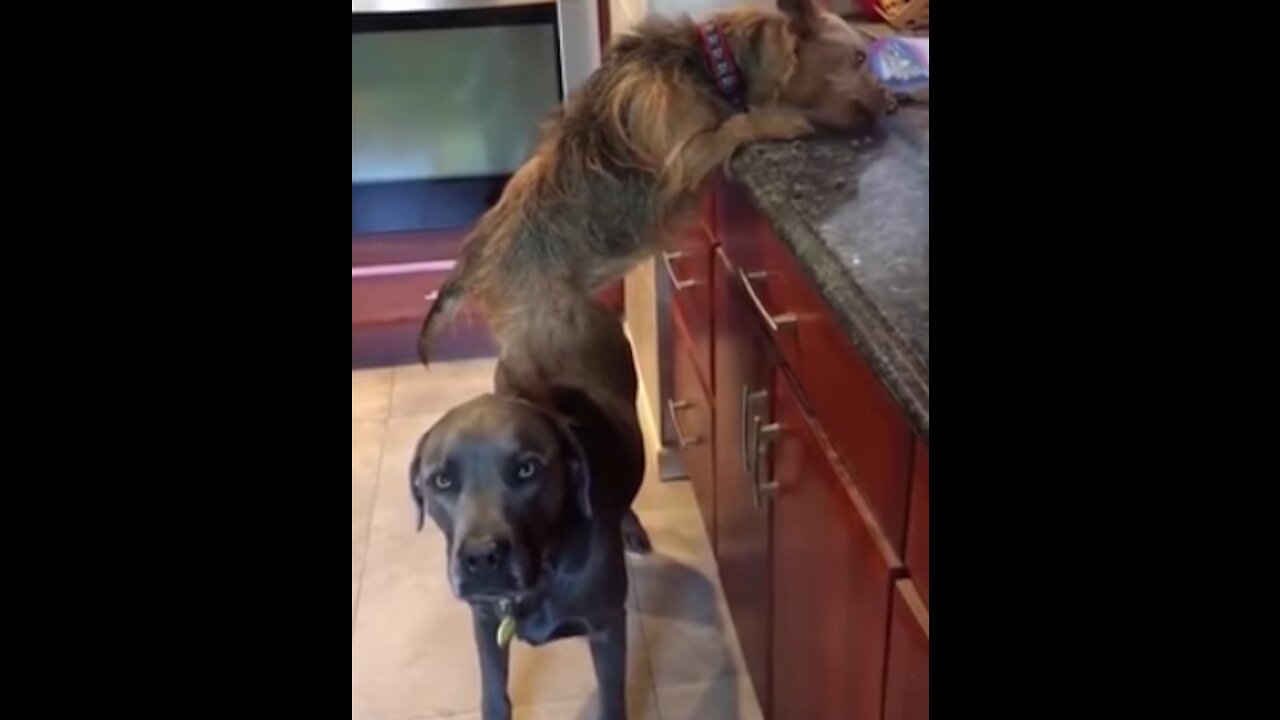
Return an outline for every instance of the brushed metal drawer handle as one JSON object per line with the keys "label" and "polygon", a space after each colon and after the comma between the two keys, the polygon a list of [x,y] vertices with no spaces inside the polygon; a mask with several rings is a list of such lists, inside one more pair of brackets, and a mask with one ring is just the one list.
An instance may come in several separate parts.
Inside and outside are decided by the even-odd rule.
{"label": "brushed metal drawer handle", "polygon": [[694,287],[702,283],[698,279],[682,280],[678,279],[674,269],[673,261],[689,257],[691,253],[680,251],[664,252],[660,255],[667,274],[675,290],[680,291]]}
{"label": "brushed metal drawer handle", "polygon": [[779,484],[776,480],[771,478],[768,482],[761,482],[760,475],[760,467],[767,465],[765,457],[769,451],[769,446],[783,435],[783,426],[779,423],[760,424],[761,420],[760,415],[754,418],[757,425],[752,453],[756,456],[755,466],[752,472],[752,478],[751,487],[753,495],[753,503],[757,511],[763,510],[765,501],[772,498],[779,489]]}
{"label": "brushed metal drawer handle", "polygon": [[699,444],[703,441],[700,436],[687,437],[684,433],[679,421],[678,414],[681,410],[686,410],[694,406],[690,401],[684,401],[668,400],[667,405],[679,449],[684,449]]}
{"label": "brushed metal drawer handle", "polygon": [[754,455],[751,449],[754,447],[755,425],[752,418],[759,419],[753,415],[753,409],[760,403],[765,403],[765,411],[768,411],[768,402],[770,394],[768,390],[751,391],[748,386],[744,385],[742,390],[741,409],[741,440],[740,444],[743,468],[749,475],[754,472]]}
{"label": "brushed metal drawer handle", "polygon": [[769,272],[763,271],[748,274],[739,268],[738,274],[743,285],[758,314],[772,333],[778,333],[782,327],[794,325],[798,320],[797,316],[793,313],[785,313],[777,315],[773,315],[766,309],[753,284],[753,280],[760,280],[769,276]]}

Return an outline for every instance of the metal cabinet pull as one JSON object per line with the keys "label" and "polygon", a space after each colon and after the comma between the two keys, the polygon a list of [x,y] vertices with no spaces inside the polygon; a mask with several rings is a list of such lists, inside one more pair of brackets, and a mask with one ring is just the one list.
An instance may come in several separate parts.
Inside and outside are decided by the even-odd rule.
{"label": "metal cabinet pull", "polygon": [[794,325],[798,319],[795,313],[785,313],[777,315],[771,314],[765,307],[752,282],[764,279],[770,275],[765,271],[749,273],[739,269],[738,274],[743,285],[757,313],[772,333],[777,333],[782,327]]}
{"label": "metal cabinet pull", "polygon": [[742,398],[742,414],[741,447],[743,466],[749,474],[754,473],[755,463],[755,457],[751,450],[754,446],[755,426],[752,421],[754,417],[754,408],[761,403],[765,403],[766,409],[769,396],[769,390],[750,391],[748,386],[744,386]]}
{"label": "metal cabinet pull", "polygon": [[682,280],[678,279],[673,266],[673,261],[688,257],[691,253],[680,251],[662,252],[661,258],[667,274],[675,290],[680,291],[699,285],[700,281],[695,279],[687,280]]}
{"label": "metal cabinet pull", "polygon": [[[771,477],[767,482],[761,482],[760,475],[760,468],[770,466],[765,457],[771,445],[781,437],[784,431],[782,424],[774,422],[758,426],[755,435],[755,444],[751,452],[756,456],[755,467],[751,475],[752,479],[753,502],[757,510],[763,510],[766,499],[771,499],[776,493],[779,488],[778,482]],[[756,421],[760,420],[758,415]]]}
{"label": "metal cabinet pull", "polygon": [[678,414],[680,411],[688,409],[692,407],[692,403],[686,401],[668,400],[667,405],[676,437],[678,446],[681,449],[700,444],[702,440],[700,436],[687,437],[684,433],[679,421]]}

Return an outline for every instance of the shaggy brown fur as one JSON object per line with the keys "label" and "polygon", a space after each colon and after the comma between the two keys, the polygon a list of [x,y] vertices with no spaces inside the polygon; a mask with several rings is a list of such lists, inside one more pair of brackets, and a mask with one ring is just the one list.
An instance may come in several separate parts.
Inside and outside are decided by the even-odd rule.
{"label": "shaggy brown fur", "polygon": [[536,386],[568,373],[593,372],[590,340],[617,320],[591,302],[589,294],[658,249],[665,233],[686,213],[698,187],[746,141],[791,138],[811,133],[815,124],[850,128],[884,111],[892,100],[864,66],[867,42],[838,17],[818,11],[812,0],[790,0],[785,13],[746,8],[713,16],[730,44],[747,87],[748,112],[738,112],[719,95],[705,66],[696,25],[690,19],[650,19],[615,43],[601,66],[549,124],[535,154],[515,173],[497,204],[481,218],[424,324],[419,349],[424,363],[429,361],[429,344],[439,324],[467,297],[479,300],[497,340],[504,362]]}

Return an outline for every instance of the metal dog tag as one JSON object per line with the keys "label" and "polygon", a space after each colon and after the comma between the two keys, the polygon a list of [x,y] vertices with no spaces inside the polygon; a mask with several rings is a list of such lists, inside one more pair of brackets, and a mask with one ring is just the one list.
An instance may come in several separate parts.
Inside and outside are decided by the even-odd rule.
{"label": "metal dog tag", "polygon": [[496,642],[500,648],[505,648],[510,644],[516,633],[516,622],[513,616],[509,614],[502,619],[497,631]]}

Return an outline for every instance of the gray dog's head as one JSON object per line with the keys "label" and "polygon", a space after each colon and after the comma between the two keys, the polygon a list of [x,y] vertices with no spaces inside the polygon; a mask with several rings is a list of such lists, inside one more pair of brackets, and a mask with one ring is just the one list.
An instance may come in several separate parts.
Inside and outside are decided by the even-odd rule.
{"label": "gray dog's head", "polygon": [[536,586],[544,564],[555,547],[566,513],[590,518],[591,510],[588,498],[589,470],[583,450],[565,419],[527,401],[486,394],[448,411],[420,440],[410,468],[411,492],[417,507],[419,531],[428,514],[446,536],[450,581],[457,596],[471,603],[514,598]]}

